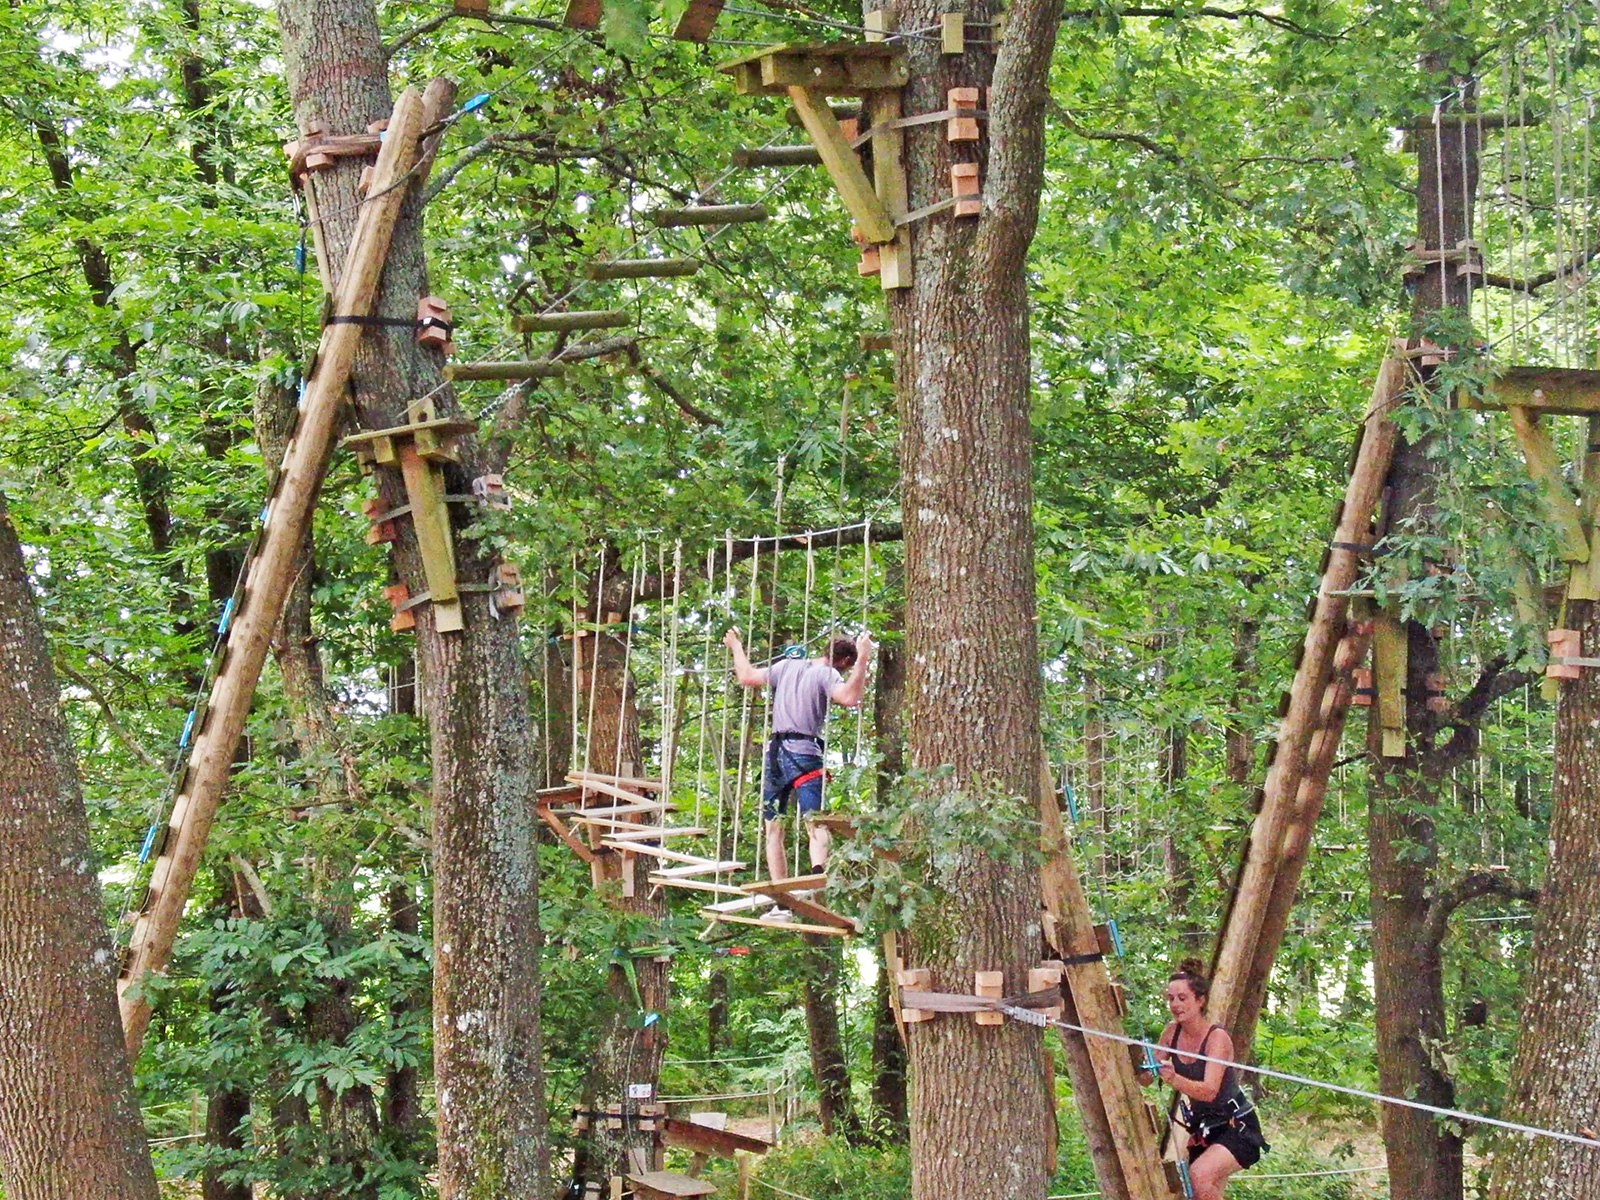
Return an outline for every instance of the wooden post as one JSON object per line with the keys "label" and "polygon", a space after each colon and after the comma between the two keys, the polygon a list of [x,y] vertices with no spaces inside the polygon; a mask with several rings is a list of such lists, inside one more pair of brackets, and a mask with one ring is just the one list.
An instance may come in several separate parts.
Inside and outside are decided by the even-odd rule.
{"label": "wooden post", "polygon": [[[365,330],[358,324],[338,323],[324,327],[312,378],[307,383],[301,418],[286,453],[227,641],[228,654],[215,680],[169,822],[166,843],[152,870],[149,892],[133,930],[118,990],[124,1033],[131,1053],[136,1056],[151,1014],[141,983],[167,966],[210,829],[231,773],[234,756],[331,454],[356,350]],[[396,104],[376,163],[374,197],[363,203],[344,271],[335,289],[334,314],[368,316],[374,306],[396,219],[408,189],[397,185],[417,161],[419,133],[430,121],[416,89],[407,89]]]}
{"label": "wooden post", "polygon": [[1373,643],[1373,665],[1376,694],[1375,710],[1381,727],[1382,756],[1392,758],[1403,758],[1406,752],[1405,682],[1408,670],[1408,644],[1404,623],[1397,617],[1388,613],[1380,613],[1376,616]]}
{"label": "wooden post", "polygon": [[[909,211],[909,192],[904,170],[904,136],[902,131],[890,126],[902,116],[901,92],[897,88],[869,93],[864,100],[873,130],[873,160],[875,192],[892,221],[904,220]],[[879,281],[883,291],[910,287],[912,283],[911,230],[901,225],[892,240],[879,248]]]}
{"label": "wooden post", "polygon": [[863,170],[859,157],[844,134],[824,95],[817,91],[803,86],[791,86],[786,90],[848,210],[870,242],[881,245],[895,240],[896,232],[894,221]]}
{"label": "wooden post", "polygon": [[[1115,1145],[1115,1163],[1105,1162],[1097,1154],[1095,1168],[1108,1194],[1125,1194],[1133,1200],[1163,1200],[1168,1191],[1157,1142],[1144,1115],[1143,1098],[1125,1046],[1109,1039],[1090,1036],[1083,1038],[1104,1113]],[[1041,842],[1046,857],[1041,869],[1044,910],[1053,920],[1059,940],[1055,949],[1065,956],[1099,955],[1094,923],[1055,798],[1055,782],[1041,747],[1039,808],[1042,828]],[[1092,962],[1066,963],[1064,973],[1078,1025],[1122,1036],[1124,1028],[1105,962],[1097,958]],[[1119,1181],[1124,1191],[1111,1192]],[[1119,1167],[1121,1178],[1118,1182],[1113,1168]]]}
{"label": "wooden post", "polygon": [[1247,1054],[1254,1029],[1241,1026],[1240,1016],[1248,1005],[1251,976],[1274,960],[1282,937],[1264,938],[1274,888],[1283,863],[1283,846],[1317,732],[1339,645],[1346,633],[1349,599],[1345,593],[1356,583],[1367,559],[1351,547],[1367,544],[1399,433],[1389,414],[1403,396],[1410,378],[1402,347],[1395,348],[1380,367],[1335,532],[1320,587],[1262,795],[1262,802],[1247,845],[1238,888],[1217,943],[1210,1009],[1213,1018],[1230,1032],[1240,1055]]}
{"label": "wooden post", "polygon": [[1568,489],[1548,431],[1541,425],[1536,414],[1521,406],[1513,405],[1507,408],[1516,437],[1525,459],[1530,477],[1538,484],[1560,535],[1562,558],[1571,563],[1586,563],[1589,559],[1588,535],[1579,509]]}

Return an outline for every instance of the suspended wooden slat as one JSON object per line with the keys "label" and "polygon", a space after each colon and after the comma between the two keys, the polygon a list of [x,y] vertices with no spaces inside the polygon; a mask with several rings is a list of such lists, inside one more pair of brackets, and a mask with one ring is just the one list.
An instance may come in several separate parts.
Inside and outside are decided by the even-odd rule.
{"label": "suspended wooden slat", "polygon": [[564,365],[546,360],[527,361],[494,361],[465,364],[450,364],[443,368],[444,378],[458,382],[485,380],[511,381],[542,378],[558,378],[564,374]]}
{"label": "suspended wooden slat", "polygon": [[814,145],[804,144],[735,149],[732,156],[734,165],[745,168],[808,166],[821,165],[821,156]]}
{"label": "suspended wooden slat", "polygon": [[673,33],[674,39],[704,43],[709,37],[724,7],[724,0],[690,0]]}
{"label": "suspended wooden slat", "polygon": [[743,895],[743,891],[737,886],[712,882],[694,878],[666,876],[656,871],[648,876],[648,882],[654,886],[675,887],[727,895]]}
{"label": "suspended wooden slat", "polygon": [[701,827],[636,827],[631,829],[621,825],[611,825],[605,836],[611,840],[638,841],[646,841],[663,838],[690,836],[704,836],[710,833],[708,829]]}
{"label": "suspended wooden slat", "polygon": [[702,862],[684,866],[659,869],[652,873],[652,877],[660,876],[666,879],[680,880],[707,873],[728,874],[745,869],[747,864],[736,861],[727,861],[719,863]]}
{"label": "suspended wooden slat", "polygon": [[568,772],[565,778],[576,783],[594,781],[645,790],[659,792],[664,789],[663,781],[587,771],[573,770]]}
{"label": "suspended wooden slat", "polygon": [[782,896],[795,891],[814,890],[826,886],[828,876],[824,873],[815,873],[810,875],[793,877],[781,880],[768,880],[745,884],[743,889],[750,894],[770,896]]}
{"label": "suspended wooden slat", "polygon": [[591,279],[602,280],[648,278],[662,278],[690,276],[698,272],[702,264],[699,260],[687,258],[652,258],[648,259],[624,259],[589,263],[587,273]]}
{"label": "suspended wooden slat", "polygon": [[703,909],[701,914],[716,922],[726,922],[793,932],[817,934],[833,936],[846,936],[852,931],[844,928],[828,925],[819,925],[767,917],[753,918],[734,915],[713,913]]}
{"label": "suspended wooden slat", "polygon": [[513,328],[519,332],[559,332],[591,329],[623,327],[633,324],[633,318],[628,312],[616,310],[590,310],[517,315],[513,321]]}
{"label": "suspended wooden slat", "polygon": [[747,204],[703,205],[679,209],[661,209],[650,214],[652,222],[659,227],[701,226],[761,222],[768,220],[771,214],[764,204]]}
{"label": "suspended wooden slat", "polygon": [[568,4],[563,20],[568,27],[583,30],[591,30],[598,27],[603,13],[602,0],[568,0]]}

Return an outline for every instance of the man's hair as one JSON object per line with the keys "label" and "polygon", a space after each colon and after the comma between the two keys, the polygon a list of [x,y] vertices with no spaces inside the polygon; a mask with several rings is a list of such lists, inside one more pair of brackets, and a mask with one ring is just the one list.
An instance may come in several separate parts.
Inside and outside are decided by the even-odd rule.
{"label": "man's hair", "polygon": [[844,670],[853,666],[857,660],[858,654],[855,644],[850,638],[836,638],[830,643],[829,652],[830,663],[837,669]]}

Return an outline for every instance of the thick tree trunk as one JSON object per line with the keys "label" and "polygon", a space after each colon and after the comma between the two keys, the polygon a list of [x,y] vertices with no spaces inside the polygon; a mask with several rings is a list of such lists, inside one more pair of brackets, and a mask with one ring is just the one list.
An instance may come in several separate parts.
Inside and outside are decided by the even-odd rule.
{"label": "thick tree trunk", "polygon": [[[1532,960],[1507,1106],[1502,1115],[1524,1123],[1570,1132],[1594,1128],[1600,1108],[1600,1012],[1593,1000],[1594,981],[1600,974],[1600,819],[1600,672],[1585,669],[1577,680],[1562,682],[1558,708],[1549,856],[1534,935]],[[1600,1180],[1595,1150],[1545,1139],[1505,1138],[1496,1149],[1490,1192],[1491,1200],[1519,1200],[1540,1195],[1575,1200],[1600,1199]],[[1585,655],[1600,645],[1600,603],[1568,600],[1568,626],[1580,630]]]}
{"label": "thick tree trunk", "polygon": [[[1040,686],[1034,604],[1027,256],[1038,214],[1048,69],[1059,18],[1058,5],[1016,0],[997,59],[991,45],[969,43],[965,56],[943,58],[936,43],[913,38],[907,46],[911,78],[901,101],[905,113],[940,111],[950,86],[988,85],[986,136],[977,146],[984,201],[977,221],[940,216],[911,226],[913,286],[890,294],[901,427],[905,525],[909,768],[930,773],[930,788],[1021,800],[1014,832],[1019,849],[1033,839],[1038,783]],[[1033,1200],[1046,1192],[1048,1149],[1040,1135],[1050,1110],[1039,1030],[1013,1021],[994,1027],[946,1017],[912,1027],[912,1167],[914,1200]],[[931,969],[934,990],[971,993],[977,970],[1000,970],[1007,995],[1024,991],[1041,951],[1039,871],[1028,853],[1009,861],[970,848],[930,883],[938,897],[913,930],[906,965]],[[951,147],[940,124],[907,129],[904,158],[912,209],[949,196]],[[899,29],[937,27],[940,5],[920,0],[894,10]],[[983,0],[966,8],[968,21],[988,21],[999,9]]]}
{"label": "thick tree trunk", "polygon": [[[434,882],[434,1014],[440,1194],[444,1199],[543,1195],[548,1164],[539,1013],[537,859],[530,794],[535,756],[527,684],[515,620],[493,619],[485,593],[467,593],[462,597],[463,631],[440,633],[429,604],[416,609],[421,700],[431,731]],[[379,27],[371,0],[281,0],[278,11],[290,95],[301,127],[320,118],[337,134],[361,131],[392,109]],[[442,418],[462,415],[453,391],[442,384],[438,352],[420,346],[412,329],[404,326],[367,329],[351,378],[356,415],[367,430],[406,424],[408,402],[429,394]],[[375,316],[410,324],[427,287],[419,198],[409,196],[395,229]],[[328,262],[343,263],[359,207],[360,159],[347,158],[313,176]],[[457,579],[473,585],[486,583],[492,564],[479,543],[458,534],[476,515],[452,504]],[[459,461],[444,471],[446,493],[471,493],[473,478],[500,465],[474,435],[459,442]],[[413,526],[401,519],[393,554],[398,574],[414,597],[429,591]],[[377,468],[378,491],[386,508],[408,502],[397,470]]]}
{"label": "thick tree trunk", "polygon": [[[649,1084],[654,1095],[667,1046],[665,1018],[670,998],[670,963],[666,958],[647,955],[613,959],[604,965],[612,1003],[601,1024],[601,1031],[585,1087],[588,1108],[638,1105],[627,1098],[628,1084]],[[641,746],[635,687],[624,637],[609,635],[580,639],[579,696],[587,720],[591,679],[594,691],[592,727],[580,743],[578,753],[592,771],[637,776],[641,768]],[[624,928],[659,927],[667,916],[666,899],[645,881],[652,860],[645,856],[609,855],[601,858],[601,885],[609,902],[627,918]],[[635,1169],[629,1162],[630,1150],[636,1158],[649,1152],[654,1135],[629,1126],[613,1131],[594,1121],[574,1165],[578,1181],[598,1184],[601,1195],[610,1195],[610,1178]],[[633,947],[618,946],[617,953],[628,956]],[[624,877],[632,873],[632,896]],[[645,935],[649,942],[660,942],[660,937]]]}
{"label": "thick tree trunk", "polygon": [[1225,730],[1225,775],[1230,782],[1242,786],[1248,783],[1254,766],[1254,741],[1253,728],[1243,717],[1244,706],[1254,690],[1257,648],[1259,641],[1260,623],[1253,618],[1243,617],[1234,628],[1234,645],[1232,659],[1233,688]]}
{"label": "thick tree trunk", "polygon": [[[903,1144],[909,1137],[906,1050],[891,1007],[889,970],[880,947],[874,1006],[872,1102],[883,1139]],[[885,809],[905,770],[905,710],[906,675],[903,646],[897,638],[886,637],[878,652],[874,696],[873,726],[878,763],[875,792],[879,809]],[[894,612],[884,631],[898,634],[903,626],[903,614]]]}
{"label": "thick tree trunk", "polygon": [[818,1090],[820,1120],[825,1133],[840,1133],[853,1145],[861,1140],[862,1128],[853,1103],[850,1075],[839,1028],[838,998],[841,970],[839,939],[822,935],[802,935],[807,948],[798,957],[813,1076]]}
{"label": "thick tree trunk", "polygon": [[0,1185],[11,1200],[156,1200],[157,1190],[118,1016],[114,988],[114,955],[101,907],[101,895],[73,751],[59,711],[59,689],[18,541],[0,494]]}

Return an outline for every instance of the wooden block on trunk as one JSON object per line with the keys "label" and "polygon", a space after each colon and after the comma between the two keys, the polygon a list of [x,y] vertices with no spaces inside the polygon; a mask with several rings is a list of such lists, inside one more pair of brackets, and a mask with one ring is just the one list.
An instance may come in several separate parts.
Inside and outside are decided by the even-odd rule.
{"label": "wooden block on trunk", "polygon": [[879,246],[871,245],[861,248],[861,259],[857,266],[858,276],[863,277],[878,276],[882,268]]}
{"label": "wooden block on trunk", "polygon": [[1552,679],[1577,679],[1581,677],[1581,667],[1576,664],[1557,662],[1556,659],[1576,658],[1581,656],[1581,631],[1570,629],[1552,629],[1546,634],[1550,649],[1550,659],[1545,671],[1546,677]]}
{"label": "wooden block on trunk", "polygon": [[972,110],[973,115],[960,115],[947,119],[947,140],[953,142],[978,141],[980,136],[976,114],[980,90],[975,87],[956,87],[947,90],[948,109],[957,110]]}
{"label": "wooden block on trunk", "polygon": [[[931,969],[920,968],[916,969],[902,969],[896,972],[896,981],[901,990],[926,991],[931,990]],[[901,1019],[908,1024],[934,1019],[937,1014],[932,1011],[901,1006]]]}
{"label": "wooden block on trunk", "polygon": [[396,632],[415,628],[416,622],[414,610],[400,607],[410,599],[409,589],[405,584],[399,583],[385,587],[385,595],[394,611],[391,620],[391,630]]}
{"label": "wooden block on trunk", "polygon": [[[1060,963],[1050,964],[1046,963],[1037,968],[1030,969],[1028,973],[1028,992],[1033,993],[1044,991],[1061,983],[1064,969]],[[1064,1010],[1064,1004],[1058,1004],[1042,1010],[1046,1016],[1052,1019],[1060,1019]]]}
{"label": "wooden block on trunk", "polygon": [[[974,994],[982,998],[999,1000],[1004,996],[1004,975],[1002,971],[976,971],[974,975]],[[1002,1025],[1005,1021],[1004,1014],[997,1012],[980,1012],[974,1013],[975,1023],[982,1026]]]}
{"label": "wooden block on trunk", "polygon": [[597,28],[601,19],[603,8],[602,0],[569,0],[564,17],[564,24],[571,28],[589,30]]}
{"label": "wooden block on trunk", "polygon": [[486,17],[489,11],[488,0],[453,0],[453,12],[455,16],[478,17]]}

